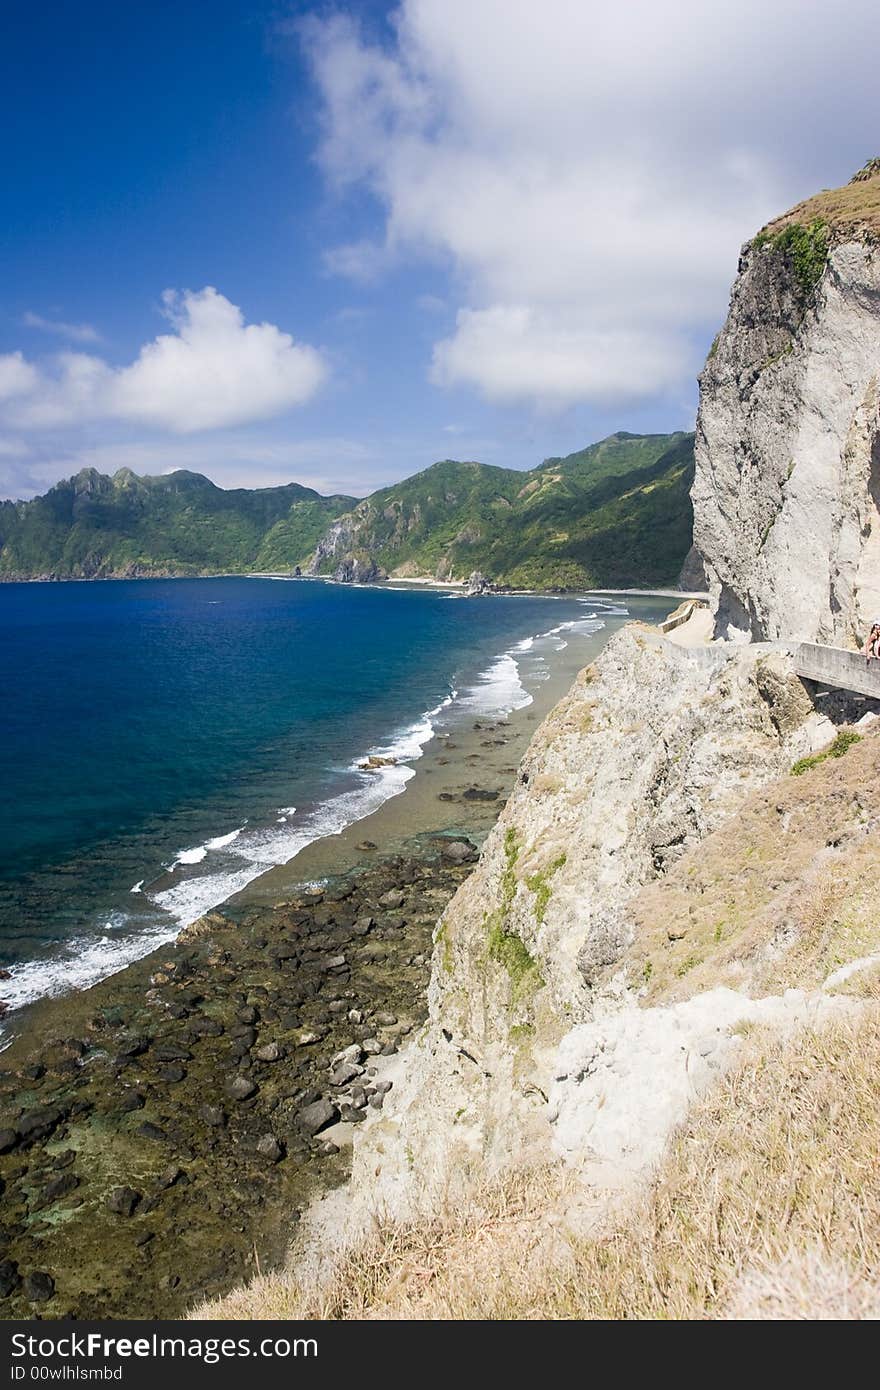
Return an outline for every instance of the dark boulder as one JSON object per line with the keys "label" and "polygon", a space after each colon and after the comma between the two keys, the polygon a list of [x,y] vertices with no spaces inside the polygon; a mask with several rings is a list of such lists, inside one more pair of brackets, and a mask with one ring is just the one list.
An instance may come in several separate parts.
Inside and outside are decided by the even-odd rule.
{"label": "dark boulder", "polygon": [[55,1283],[53,1278],[47,1273],[43,1271],[32,1271],[24,1277],[24,1295],[29,1302],[41,1302],[50,1300],[55,1294]]}
{"label": "dark boulder", "polygon": [[30,1144],[48,1138],[60,1124],[63,1117],[61,1111],[57,1109],[52,1108],[28,1111],[19,1120],[16,1127],[20,1140],[23,1144]]}
{"label": "dark boulder", "polygon": [[14,1260],[6,1259],[0,1262],[0,1298],[7,1298],[21,1282],[17,1264]]}
{"label": "dark boulder", "polygon": [[109,1196],[106,1203],[108,1210],[125,1217],[130,1217],[141,1200],[143,1194],[127,1186],[121,1186],[113,1190]]}
{"label": "dark boulder", "polygon": [[336,1120],[338,1116],[338,1111],[336,1106],[326,1098],[321,1098],[306,1106],[299,1112],[298,1119],[299,1126],[307,1135],[314,1136],[324,1129]]}

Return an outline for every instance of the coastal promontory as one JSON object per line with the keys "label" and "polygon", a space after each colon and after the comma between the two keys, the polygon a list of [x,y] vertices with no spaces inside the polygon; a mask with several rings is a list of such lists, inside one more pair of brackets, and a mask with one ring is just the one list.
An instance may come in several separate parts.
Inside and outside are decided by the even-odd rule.
{"label": "coastal promontory", "polygon": [[880,946],[875,909],[879,700],[800,678],[793,653],[797,637],[854,646],[880,594],[877,440],[878,305],[876,232],[878,168],[873,162],[843,191],[822,195],[772,223],[744,248],[728,317],[702,375],[694,490],[695,540],[711,584],[711,610],[672,629],[634,623],[613,637],[535,733],[498,824],[435,928],[427,1021],[397,1058],[387,1102],[355,1135],[350,1184],[311,1208],[285,1272],[202,1309],[202,1315],[415,1318],[876,1317],[880,1226],[876,980]]}

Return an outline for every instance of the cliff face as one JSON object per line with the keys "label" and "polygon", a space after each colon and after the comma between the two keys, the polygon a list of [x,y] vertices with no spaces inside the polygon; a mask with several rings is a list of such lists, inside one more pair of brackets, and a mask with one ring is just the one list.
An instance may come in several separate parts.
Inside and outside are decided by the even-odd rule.
{"label": "cliff face", "polygon": [[701,375],[693,495],[695,544],[705,562],[716,612],[716,635],[734,639],[800,638],[853,646],[863,642],[866,628],[880,610],[880,172],[875,160],[849,186],[816,197],[777,220],[744,247],[727,319]]}
{"label": "cliff face", "polygon": [[[657,1155],[691,1088],[693,1062],[681,1085],[665,1078],[651,1143],[633,1144],[626,1117],[609,1106],[609,1132],[589,1131],[602,1104],[586,1051],[616,1050],[619,1085],[632,1056],[646,1061],[638,1094],[657,1089],[664,1063],[654,1047],[653,1022],[640,1023],[633,993],[644,981],[623,979],[617,969],[637,930],[628,905],[642,886],[660,880],[684,853],[734,815],[750,793],[788,769],[791,761],[834,734],[830,721],[817,715],[783,654],[761,647],[684,650],[636,624],[616,636],[539,729],[521,766],[517,785],[478,862],[434,932],[429,1023],[401,1059],[384,1110],[358,1130],[351,1188],[314,1215],[334,1233],[318,1245],[335,1246],[341,1218],[348,1237],[379,1208],[404,1217],[436,1198],[504,1172],[511,1164],[543,1162],[556,1153],[578,1166],[602,1158],[614,1166],[628,1146],[639,1149],[639,1163]],[[745,997],[732,993],[682,1015],[658,1020],[658,1048],[681,1060],[683,1030],[732,1029],[753,1007]]]}

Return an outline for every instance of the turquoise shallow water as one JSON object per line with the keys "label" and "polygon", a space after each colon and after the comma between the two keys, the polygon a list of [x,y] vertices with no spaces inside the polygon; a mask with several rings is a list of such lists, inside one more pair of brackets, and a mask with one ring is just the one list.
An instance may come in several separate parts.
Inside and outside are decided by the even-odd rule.
{"label": "turquoise shallow water", "polygon": [[[431,733],[463,719],[501,715],[527,703],[555,644],[598,629],[621,608],[590,599],[529,597],[466,600],[440,592],[227,578],[223,579],[0,585],[0,787],[0,959],[14,974],[2,991],[12,1005],[93,981],[148,950],[306,844],[364,816],[402,789]],[[377,773],[362,772],[357,764],[373,752],[397,760]]]}

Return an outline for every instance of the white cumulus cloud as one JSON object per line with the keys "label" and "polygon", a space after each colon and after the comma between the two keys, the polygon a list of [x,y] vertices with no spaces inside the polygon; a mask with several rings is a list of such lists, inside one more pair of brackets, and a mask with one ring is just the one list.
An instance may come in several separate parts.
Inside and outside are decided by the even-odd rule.
{"label": "white cumulus cloud", "polygon": [[40,429],[98,420],[118,420],[183,434],[268,419],[307,401],[321,385],[327,371],[323,356],[313,347],[300,343],[271,323],[246,324],[240,309],[215,289],[208,287],[200,291],[165,291],[162,306],[173,330],[144,345],[133,363],[117,368],[96,355],[70,351],[59,354],[49,365],[34,365],[17,352],[0,356],[0,409],[6,422],[23,429]]}
{"label": "white cumulus cloud", "polygon": [[349,15],[307,20],[302,31],[322,100],[323,132],[319,156],[328,179],[341,191],[352,185],[371,191],[383,213],[382,235],[328,252],[329,269],[363,280],[409,256],[447,268],[459,308],[455,331],[435,346],[431,378],[441,384],[468,384],[493,400],[527,400],[550,407],[656,395],[689,381],[723,313],[739,247],[766,219],[825,183],[840,182],[877,151],[864,145],[876,128],[875,57],[880,36],[880,7],[868,0],[714,0],[620,0],[610,7],[573,0],[514,3],[510,0],[402,0],[389,43],[372,42]]}
{"label": "white cumulus cloud", "polygon": [[8,354],[0,354],[0,403],[25,396],[34,390],[40,378],[34,366],[26,361],[19,350]]}

